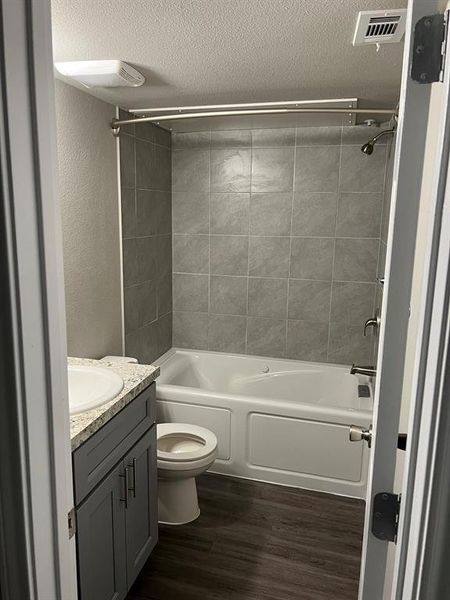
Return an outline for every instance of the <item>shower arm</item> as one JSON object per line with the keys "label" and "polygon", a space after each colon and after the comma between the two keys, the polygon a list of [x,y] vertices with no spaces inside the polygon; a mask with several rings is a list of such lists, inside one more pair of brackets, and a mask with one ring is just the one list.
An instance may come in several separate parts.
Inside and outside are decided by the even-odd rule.
{"label": "shower arm", "polygon": [[372,138],[370,141],[371,144],[375,144],[379,139],[386,135],[393,135],[395,132],[395,128],[390,128],[392,129],[387,129],[382,131]]}
{"label": "shower arm", "polygon": [[[265,108],[271,103],[263,103],[259,104],[254,104],[255,108],[238,109],[239,105],[229,105],[237,107],[236,109],[220,110],[208,110],[208,106],[202,107],[189,107],[174,109],[164,109],[167,110],[178,110],[178,113],[153,115],[126,119],[112,119],[111,126],[114,135],[119,135],[121,125],[126,125],[145,122],[160,124],[162,122],[167,121],[216,117],[238,116],[298,114],[302,113],[311,114],[348,114],[383,115],[393,117],[397,116],[396,110],[388,109],[352,108],[351,107],[341,108],[329,108],[321,107],[311,108],[295,106],[290,106],[282,108]],[[144,113],[155,111],[164,110],[162,109],[139,109]],[[196,111],[198,108],[198,112],[180,112],[184,110]],[[279,103],[273,103],[272,106],[279,106]],[[223,104],[223,109],[227,106]]]}

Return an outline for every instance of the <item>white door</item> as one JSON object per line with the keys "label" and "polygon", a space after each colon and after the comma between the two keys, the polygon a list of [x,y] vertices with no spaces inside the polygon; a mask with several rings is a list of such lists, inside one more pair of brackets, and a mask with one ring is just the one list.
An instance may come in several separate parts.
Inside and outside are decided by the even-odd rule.
{"label": "white door", "polygon": [[69,420],[62,256],[62,242],[56,186],[56,144],[50,9],[49,0],[0,0],[0,292],[0,556],[0,594],[3,599],[52,600],[75,600],[77,596],[75,551],[75,537],[69,535],[68,512],[73,506]]}
{"label": "white door", "polygon": [[[405,354],[410,312],[411,287],[413,275],[416,234],[421,192],[429,113],[431,85],[415,82],[411,76],[411,61],[413,53],[414,29],[417,23],[422,17],[443,12],[442,2],[431,0],[409,0],[408,11],[396,151],[395,156],[384,296],[378,355],[378,369],[374,408],[372,446],[370,458],[359,598],[363,600],[384,600],[384,585],[387,555],[389,542],[380,539],[372,533],[373,505],[375,496],[384,492],[393,493],[402,391],[404,379]],[[394,589],[392,593],[393,598],[403,598]],[[409,438],[407,452],[414,446]],[[435,85],[448,85],[447,81]],[[403,495],[402,506],[406,503]]]}

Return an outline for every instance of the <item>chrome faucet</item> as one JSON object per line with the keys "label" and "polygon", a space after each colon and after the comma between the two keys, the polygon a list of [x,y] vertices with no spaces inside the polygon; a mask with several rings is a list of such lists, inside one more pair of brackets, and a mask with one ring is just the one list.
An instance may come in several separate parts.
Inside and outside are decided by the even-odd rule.
{"label": "chrome faucet", "polygon": [[353,364],[350,370],[350,374],[356,374],[365,375],[370,377],[374,377],[376,374],[376,368],[373,366],[358,366],[353,363]]}
{"label": "chrome faucet", "polygon": [[363,332],[365,337],[367,334],[367,330],[369,327],[373,327],[375,335],[378,335],[378,332],[380,327],[381,321],[379,309],[376,309],[374,317],[369,318],[365,321],[364,328]]}

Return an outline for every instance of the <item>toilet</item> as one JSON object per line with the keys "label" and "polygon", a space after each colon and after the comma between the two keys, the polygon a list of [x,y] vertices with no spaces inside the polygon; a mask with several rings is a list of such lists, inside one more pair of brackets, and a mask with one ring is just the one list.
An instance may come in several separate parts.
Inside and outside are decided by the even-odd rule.
{"label": "toilet", "polygon": [[196,425],[175,423],[162,423],[157,425],[157,458],[158,480],[158,507],[159,515],[158,519],[161,524],[179,525],[188,523],[198,518],[200,514],[195,477],[206,471],[213,463],[217,455],[217,439],[214,433],[207,429]]}

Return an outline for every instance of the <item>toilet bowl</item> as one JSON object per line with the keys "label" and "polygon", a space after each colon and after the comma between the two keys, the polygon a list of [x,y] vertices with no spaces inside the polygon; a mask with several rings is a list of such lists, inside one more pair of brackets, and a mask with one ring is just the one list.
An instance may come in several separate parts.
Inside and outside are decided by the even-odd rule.
{"label": "toilet bowl", "polygon": [[213,463],[217,454],[217,437],[207,429],[195,425],[175,423],[157,424],[157,457],[158,479],[158,500],[159,522],[163,524],[179,525],[189,523],[200,516],[195,477],[207,470]]}

